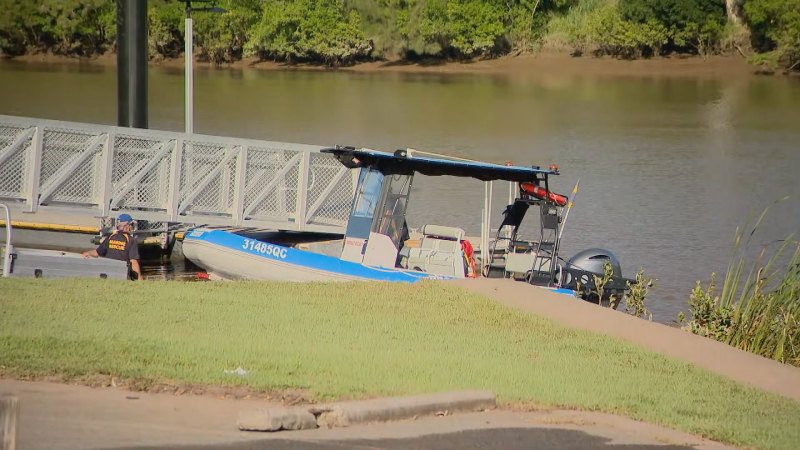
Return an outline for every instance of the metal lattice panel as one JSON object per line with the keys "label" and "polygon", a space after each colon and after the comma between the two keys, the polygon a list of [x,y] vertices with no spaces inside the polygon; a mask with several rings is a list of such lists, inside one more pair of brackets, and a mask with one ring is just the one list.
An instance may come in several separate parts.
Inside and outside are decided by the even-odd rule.
{"label": "metal lattice panel", "polygon": [[53,194],[50,199],[55,202],[91,203],[93,196],[94,179],[96,172],[96,167],[99,160],[99,152],[86,162],[80,165],[72,174]]}
{"label": "metal lattice panel", "polygon": [[181,198],[191,204],[183,211],[188,214],[193,213],[205,213],[230,214],[233,206],[233,190],[235,179],[235,171],[236,157],[240,149],[214,143],[195,141],[184,142],[180,188]]}
{"label": "metal lattice panel", "polygon": [[307,204],[309,208],[307,222],[312,223],[324,223],[346,225],[355,189],[354,180],[349,171],[331,156],[323,154],[311,154],[310,159],[310,172]]}
{"label": "metal lattice panel", "polygon": [[[17,198],[22,196],[25,182],[26,154],[26,150],[30,147],[32,136],[25,137],[26,134],[30,135],[25,127],[0,126],[0,154],[2,158],[0,161],[0,197],[11,198]],[[21,137],[23,139],[18,142]]]}
{"label": "metal lattice panel", "polygon": [[[115,136],[114,143],[114,162],[112,168],[112,185],[115,189],[119,197],[114,198],[116,206],[128,208],[139,208],[164,209],[163,203],[163,193],[169,189],[168,174],[171,167],[170,155],[174,144],[171,140],[162,139],[146,138],[138,136],[120,134]],[[131,188],[122,189],[128,186]]]}
{"label": "metal lattice panel", "polygon": [[268,218],[292,216],[296,215],[296,208],[299,167],[302,154],[296,151],[292,151],[275,148],[249,147],[244,204],[247,218]]}
{"label": "metal lattice panel", "polygon": [[[51,192],[41,200],[48,203],[57,202],[91,203],[93,190],[96,159],[103,147],[88,148],[98,136],[92,133],[58,128],[46,128],[44,132],[44,142],[41,161],[40,179],[43,187],[49,187]],[[61,173],[78,159],[82,159],[79,165],[66,173]],[[83,154],[91,149],[90,155]]]}

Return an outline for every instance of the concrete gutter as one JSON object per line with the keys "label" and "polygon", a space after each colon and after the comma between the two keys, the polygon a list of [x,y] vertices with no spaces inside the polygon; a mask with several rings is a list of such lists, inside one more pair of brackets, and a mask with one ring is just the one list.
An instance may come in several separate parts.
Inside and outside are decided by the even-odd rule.
{"label": "concrete gutter", "polygon": [[434,414],[447,415],[457,412],[481,411],[494,408],[496,404],[495,395],[488,391],[457,391],[441,393],[402,397],[343,402],[292,408],[270,408],[241,412],[237,423],[240,430],[255,431],[272,431],[305,429],[321,427],[344,427],[357,424],[407,419]]}

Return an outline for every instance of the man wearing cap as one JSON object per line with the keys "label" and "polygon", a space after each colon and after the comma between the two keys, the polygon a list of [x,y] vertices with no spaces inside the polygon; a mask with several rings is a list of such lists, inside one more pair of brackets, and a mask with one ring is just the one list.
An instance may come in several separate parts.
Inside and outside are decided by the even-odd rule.
{"label": "man wearing cap", "polygon": [[141,272],[139,262],[139,250],[136,241],[131,234],[132,222],[133,220],[131,216],[123,213],[117,218],[116,227],[116,231],[102,242],[97,249],[81,253],[85,258],[94,257],[104,257],[128,262],[130,269],[135,276],[133,279],[142,280]]}

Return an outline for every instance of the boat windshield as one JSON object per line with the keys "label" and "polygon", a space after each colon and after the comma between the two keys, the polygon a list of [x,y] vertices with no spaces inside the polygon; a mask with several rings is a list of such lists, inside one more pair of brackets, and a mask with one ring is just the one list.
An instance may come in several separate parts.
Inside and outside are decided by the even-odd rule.
{"label": "boat windshield", "polygon": [[403,243],[408,237],[408,229],[406,223],[406,211],[413,178],[411,175],[391,175],[384,178],[384,189],[383,196],[380,203],[381,207],[381,216],[374,221],[372,231],[389,236],[397,249],[401,248]]}
{"label": "boat windshield", "polygon": [[357,217],[365,217],[372,218],[374,215],[374,211],[381,194],[381,188],[383,180],[383,176],[380,172],[372,170],[361,170],[359,183],[360,191],[357,196],[356,203],[354,207],[353,215]]}

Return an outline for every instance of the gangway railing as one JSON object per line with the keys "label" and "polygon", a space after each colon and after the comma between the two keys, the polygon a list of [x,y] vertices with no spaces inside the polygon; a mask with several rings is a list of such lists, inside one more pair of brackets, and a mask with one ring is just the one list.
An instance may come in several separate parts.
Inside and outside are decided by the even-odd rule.
{"label": "gangway railing", "polygon": [[343,233],[354,194],[357,174],[347,169],[330,156],[319,152],[320,146],[130,128],[0,115],[0,200],[23,215],[25,221],[38,220],[50,223],[78,224],[127,212],[138,220],[180,224],[201,224],[316,232]]}

